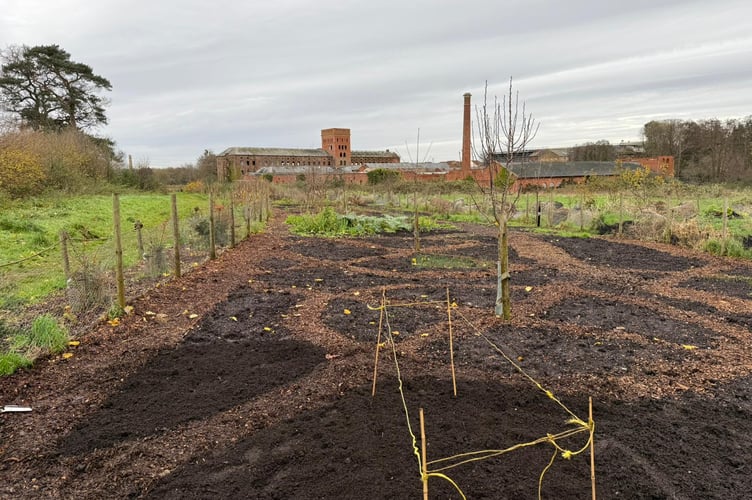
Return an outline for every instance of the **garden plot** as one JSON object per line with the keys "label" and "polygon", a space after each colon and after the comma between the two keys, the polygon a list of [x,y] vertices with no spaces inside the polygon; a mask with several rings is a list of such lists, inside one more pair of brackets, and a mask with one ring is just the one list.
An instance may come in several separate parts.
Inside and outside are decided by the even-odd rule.
{"label": "garden plot", "polygon": [[[548,396],[547,390],[579,418],[588,419],[588,399],[593,397],[596,478],[599,498],[742,498],[752,487],[746,464],[752,463],[752,416],[748,313],[752,300],[738,293],[738,283],[715,279],[731,262],[654,244],[561,239],[512,232],[513,321],[505,323],[491,316],[495,281],[492,269],[415,268],[411,234],[339,240],[304,239],[288,235],[283,225],[273,222],[267,234],[255,236],[209,265],[137,300],[136,313],[115,327],[105,325],[85,337],[72,359],[56,359],[3,380],[0,392],[2,403],[33,406],[32,413],[0,416],[0,496],[88,498],[421,498],[421,472],[411,436],[420,444],[418,409],[424,409],[428,461],[484,450],[506,450],[544,437],[542,443],[441,471],[470,499],[536,498],[540,483],[542,498],[589,498],[590,474],[588,450],[567,460],[555,451],[545,437],[568,428],[571,415]],[[478,260],[493,241],[468,225],[463,231],[432,235],[423,241],[430,252]],[[441,477],[429,478],[430,498],[461,498],[456,487]],[[587,443],[587,432],[558,441],[564,451],[578,451]],[[676,284],[690,280],[714,280],[712,291]],[[372,395],[375,352],[379,352],[376,394]],[[388,330],[378,307],[388,298]],[[163,314],[164,323],[155,322],[145,311]],[[448,310],[451,314],[453,335],[450,350]]]}

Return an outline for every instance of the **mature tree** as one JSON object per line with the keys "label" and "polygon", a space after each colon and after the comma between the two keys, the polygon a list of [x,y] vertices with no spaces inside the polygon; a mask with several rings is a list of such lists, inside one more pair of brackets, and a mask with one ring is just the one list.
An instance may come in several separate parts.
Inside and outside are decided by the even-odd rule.
{"label": "mature tree", "polygon": [[106,99],[98,94],[101,90],[111,90],[111,84],[107,79],[94,73],[91,67],[71,60],[70,54],[56,45],[46,46],[12,46],[2,54],[3,63],[0,67],[0,105],[8,112],[18,117],[23,124],[37,130],[52,130],[61,129],[69,126],[78,129],[87,129],[107,122],[105,111]]}
{"label": "mature tree", "polygon": [[[512,77],[510,77],[508,92],[499,103],[497,97],[489,106],[487,82],[485,88],[482,108],[476,108],[477,122],[476,139],[474,143],[474,155],[484,163],[489,175],[489,183],[487,190],[491,203],[492,213],[498,228],[497,241],[497,294],[494,311],[496,315],[511,320],[511,291],[508,244],[508,222],[514,211],[515,196],[519,196],[519,190],[515,193],[512,189],[515,177],[510,168],[516,157],[521,155],[537,133],[539,127],[532,115],[526,111],[525,101],[520,102],[518,92],[513,95]],[[503,168],[499,169],[497,163],[491,159],[498,157],[505,158]]]}
{"label": "mature tree", "polygon": [[214,183],[217,179],[217,157],[212,151],[207,149],[203,153],[198,159],[196,163],[196,166],[199,172],[199,179],[208,185]]}
{"label": "mature tree", "polygon": [[643,130],[647,155],[674,155],[677,176],[687,179],[719,181],[749,180],[752,176],[752,117],[748,117],[744,120],[729,120],[723,121],[716,119],[693,121],[672,120],[652,121],[645,124]]}
{"label": "mature tree", "polygon": [[572,148],[570,155],[570,159],[573,161],[613,161],[617,158],[616,148],[606,140],[601,140],[594,142],[588,142],[582,145],[578,145]]}

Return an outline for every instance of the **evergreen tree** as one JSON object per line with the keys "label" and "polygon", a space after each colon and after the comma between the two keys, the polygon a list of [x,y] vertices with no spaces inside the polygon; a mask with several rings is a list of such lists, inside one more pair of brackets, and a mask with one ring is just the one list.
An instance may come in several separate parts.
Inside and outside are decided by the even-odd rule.
{"label": "evergreen tree", "polygon": [[0,67],[0,105],[8,112],[18,117],[23,124],[36,130],[57,130],[67,127],[85,129],[107,123],[105,112],[106,99],[98,94],[101,90],[111,90],[111,84],[107,79],[94,73],[91,67],[85,64],[72,61],[70,54],[57,45],[11,47],[2,55],[3,63]]}

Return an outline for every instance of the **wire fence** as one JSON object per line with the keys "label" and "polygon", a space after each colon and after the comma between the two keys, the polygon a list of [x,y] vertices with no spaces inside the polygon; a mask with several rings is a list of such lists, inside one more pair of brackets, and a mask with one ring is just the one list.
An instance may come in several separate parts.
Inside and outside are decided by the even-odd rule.
{"label": "wire fence", "polygon": [[[270,187],[266,181],[235,183],[230,190],[211,192],[192,207],[179,206],[175,195],[164,197],[164,207],[159,209],[160,218],[148,213],[154,206],[142,207],[130,200],[127,207],[121,210],[118,196],[113,194],[112,230],[107,234],[96,234],[80,224],[72,224],[61,230],[56,241],[33,253],[11,261],[0,263],[0,278],[4,299],[0,312],[16,308],[23,300],[14,298],[24,280],[51,281],[50,290],[64,288],[68,306],[77,313],[103,308],[116,315],[127,300],[160,280],[170,279],[188,272],[254,233],[262,231],[270,213]],[[123,301],[118,296],[122,286]]]}

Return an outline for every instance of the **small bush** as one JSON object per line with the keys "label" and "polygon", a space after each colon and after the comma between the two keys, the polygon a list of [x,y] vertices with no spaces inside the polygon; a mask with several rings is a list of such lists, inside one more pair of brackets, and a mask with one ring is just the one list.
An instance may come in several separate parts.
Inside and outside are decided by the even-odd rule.
{"label": "small bush", "polygon": [[99,263],[91,258],[84,258],[80,263],[80,267],[72,275],[67,284],[67,298],[74,312],[80,312],[89,311],[104,306],[109,303],[111,294],[110,283],[108,282],[106,273],[101,269]]}
{"label": "small bush", "polygon": [[0,354],[0,376],[5,376],[13,374],[17,369],[30,367],[32,365],[32,361],[23,355],[13,352]]}
{"label": "small bush", "polygon": [[709,253],[719,256],[725,256],[752,259],[752,251],[745,249],[743,242],[732,238],[724,240],[722,239],[710,239],[705,242],[703,246],[703,250]]}

